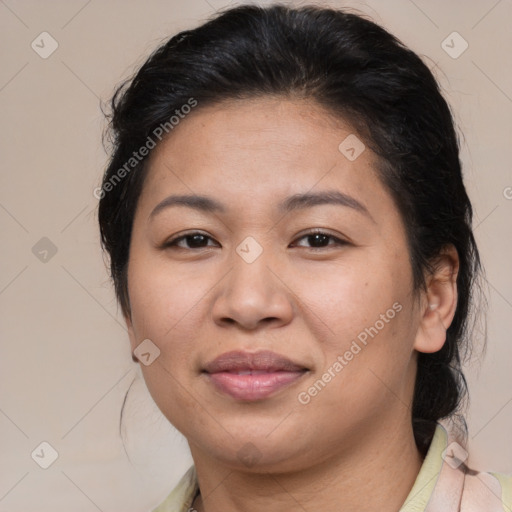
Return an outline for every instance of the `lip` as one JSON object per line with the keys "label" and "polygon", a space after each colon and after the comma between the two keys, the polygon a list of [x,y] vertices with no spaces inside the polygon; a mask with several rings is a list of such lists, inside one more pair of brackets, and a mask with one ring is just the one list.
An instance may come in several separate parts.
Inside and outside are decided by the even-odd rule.
{"label": "lip", "polygon": [[303,376],[309,370],[303,366],[295,363],[286,357],[270,351],[262,351],[254,353],[239,351],[232,351],[223,354],[206,364],[203,371],[211,383],[220,391],[238,400],[249,401],[261,400],[292,384]]}

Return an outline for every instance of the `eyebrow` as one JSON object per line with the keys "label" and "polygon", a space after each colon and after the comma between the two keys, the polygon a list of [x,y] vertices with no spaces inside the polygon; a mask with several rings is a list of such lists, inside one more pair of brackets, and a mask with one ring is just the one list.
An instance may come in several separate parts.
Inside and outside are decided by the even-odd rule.
{"label": "eyebrow", "polygon": [[167,197],[158,204],[152,211],[149,217],[152,218],[165,209],[174,206],[183,206],[205,212],[206,213],[214,213],[218,212],[223,213],[227,210],[221,203],[210,197],[199,195],[191,194],[189,195],[172,195]]}
{"label": "eyebrow", "polygon": [[[282,213],[288,213],[298,210],[326,204],[333,204],[351,208],[365,215],[373,220],[372,216],[364,205],[354,198],[336,190],[328,190],[314,193],[309,193],[295,194],[287,198],[278,205],[278,210]],[[228,210],[222,203],[208,196],[192,194],[185,195],[172,195],[167,197],[158,204],[152,211],[149,217],[153,218],[163,210],[175,206],[182,206],[198,210],[207,213],[224,213]]]}
{"label": "eyebrow", "polygon": [[295,194],[289,197],[282,203],[279,206],[279,210],[285,214],[298,209],[308,208],[319,205],[330,204],[345,206],[364,214],[373,220],[369,212],[365,206],[353,197],[336,190],[327,190],[322,192],[312,193]]}

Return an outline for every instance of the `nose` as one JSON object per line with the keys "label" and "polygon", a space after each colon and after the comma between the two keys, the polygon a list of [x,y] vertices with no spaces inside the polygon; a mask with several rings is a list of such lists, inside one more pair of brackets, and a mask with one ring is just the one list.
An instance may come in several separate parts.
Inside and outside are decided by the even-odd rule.
{"label": "nose", "polygon": [[212,310],[213,319],[220,327],[235,324],[246,330],[254,330],[262,326],[272,324],[276,327],[285,325],[293,319],[293,294],[269,260],[264,256],[265,252],[255,261],[248,263],[235,253],[233,260],[233,267],[222,283],[220,291],[215,300]]}

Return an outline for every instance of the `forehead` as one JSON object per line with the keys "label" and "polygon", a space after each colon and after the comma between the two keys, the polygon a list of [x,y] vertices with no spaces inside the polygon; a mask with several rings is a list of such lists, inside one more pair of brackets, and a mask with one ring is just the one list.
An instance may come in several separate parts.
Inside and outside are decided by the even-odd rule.
{"label": "forehead", "polygon": [[140,201],[142,208],[148,208],[170,193],[207,194],[222,198],[234,207],[247,208],[249,201],[262,207],[281,201],[283,197],[318,189],[335,189],[359,198],[362,203],[378,200],[389,205],[390,197],[378,178],[376,157],[363,143],[348,123],[334,116],[327,110],[313,101],[266,97],[248,100],[227,101],[202,108],[200,103],[192,113],[185,117],[153,151],[149,158],[148,173]]}

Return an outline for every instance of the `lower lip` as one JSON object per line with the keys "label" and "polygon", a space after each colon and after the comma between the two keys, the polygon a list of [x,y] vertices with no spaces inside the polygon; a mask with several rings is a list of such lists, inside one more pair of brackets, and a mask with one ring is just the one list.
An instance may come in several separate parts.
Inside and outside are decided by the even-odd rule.
{"label": "lower lip", "polygon": [[298,372],[280,371],[271,373],[251,374],[242,375],[235,373],[223,372],[207,374],[214,385],[221,391],[239,400],[252,401],[263,399],[269,396],[294,382],[304,375],[305,372]]}

